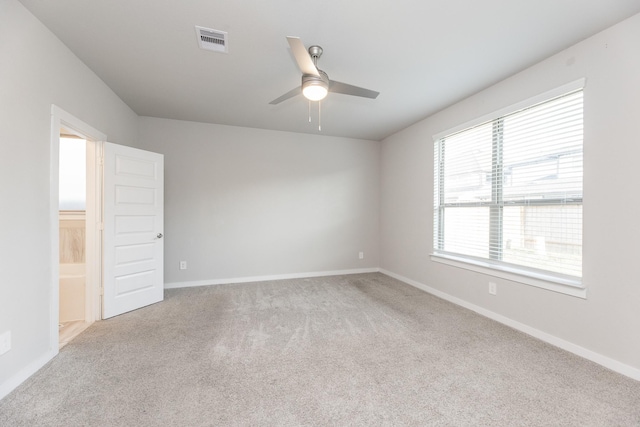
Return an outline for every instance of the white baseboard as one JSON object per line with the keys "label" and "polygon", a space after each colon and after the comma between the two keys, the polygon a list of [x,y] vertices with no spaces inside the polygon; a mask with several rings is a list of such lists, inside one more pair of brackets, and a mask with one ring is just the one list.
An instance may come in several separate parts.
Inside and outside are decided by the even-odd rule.
{"label": "white baseboard", "polygon": [[234,278],[218,279],[180,282],[164,283],[164,289],[170,289],[190,287],[205,286],[227,284],[233,284],[255,282],[274,280],[280,280],[306,278],[317,277],[355,274],[379,272],[379,267],[371,268],[353,269],[315,272],[297,273],[263,276],[255,276]]}
{"label": "white baseboard", "polygon": [[21,370],[6,381],[0,385],[0,400],[4,398],[27,379],[34,374],[58,354],[52,350],[48,350],[47,352],[33,362],[28,365]]}
{"label": "white baseboard", "polygon": [[603,366],[609,369],[638,381],[640,381],[640,369],[628,365],[570,342],[511,319],[438,290],[416,281],[394,273],[384,269],[378,269],[381,273],[401,281],[433,295],[478,313],[479,314],[534,337],[555,346],[584,358]]}

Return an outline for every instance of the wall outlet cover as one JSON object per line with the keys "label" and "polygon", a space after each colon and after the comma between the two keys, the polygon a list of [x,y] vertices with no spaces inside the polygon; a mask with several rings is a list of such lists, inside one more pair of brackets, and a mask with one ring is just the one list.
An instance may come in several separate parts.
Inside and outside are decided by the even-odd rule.
{"label": "wall outlet cover", "polygon": [[489,282],[489,293],[492,295],[496,295],[497,293],[497,286],[495,282]]}
{"label": "wall outlet cover", "polygon": [[8,352],[11,348],[11,331],[7,331],[0,335],[0,355],[1,355]]}

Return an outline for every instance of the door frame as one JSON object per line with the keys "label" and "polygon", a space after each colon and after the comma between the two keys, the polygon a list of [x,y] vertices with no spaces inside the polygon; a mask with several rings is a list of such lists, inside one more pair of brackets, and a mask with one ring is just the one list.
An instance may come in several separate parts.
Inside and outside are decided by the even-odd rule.
{"label": "door frame", "polygon": [[107,140],[106,135],[55,105],[51,106],[50,173],[50,237],[50,265],[51,269],[50,288],[50,328],[49,349],[55,356],[59,351],[59,194],[59,165],[60,131],[63,127],[67,131],[83,138],[87,141],[87,189],[86,212],[86,269],[85,320],[91,322],[101,319],[102,257],[102,173],[102,164],[103,142]]}

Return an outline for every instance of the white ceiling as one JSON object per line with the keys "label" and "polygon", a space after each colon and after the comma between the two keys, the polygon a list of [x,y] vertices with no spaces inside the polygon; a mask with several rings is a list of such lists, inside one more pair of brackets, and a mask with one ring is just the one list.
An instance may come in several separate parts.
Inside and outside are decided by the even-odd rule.
{"label": "white ceiling", "polygon": [[[639,0],[313,0],[20,0],[139,115],[287,131],[379,140],[626,18],[640,12]],[[381,92],[375,100],[332,94],[322,103],[322,131],[318,132],[316,112],[308,123],[308,103],[300,96],[274,106],[269,102],[300,84],[300,74],[285,37],[298,35],[306,45],[319,44],[325,51],[318,64],[332,79]],[[196,38],[195,25],[229,32],[229,54],[200,50]]]}

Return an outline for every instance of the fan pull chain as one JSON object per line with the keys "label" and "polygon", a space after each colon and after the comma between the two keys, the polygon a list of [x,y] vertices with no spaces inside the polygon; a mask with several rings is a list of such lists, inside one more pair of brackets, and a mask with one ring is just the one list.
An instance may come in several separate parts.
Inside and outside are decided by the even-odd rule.
{"label": "fan pull chain", "polygon": [[311,102],[309,99],[308,104],[308,120],[310,124],[311,122]]}
{"label": "fan pull chain", "polygon": [[321,131],[321,101],[318,101],[318,130]]}

